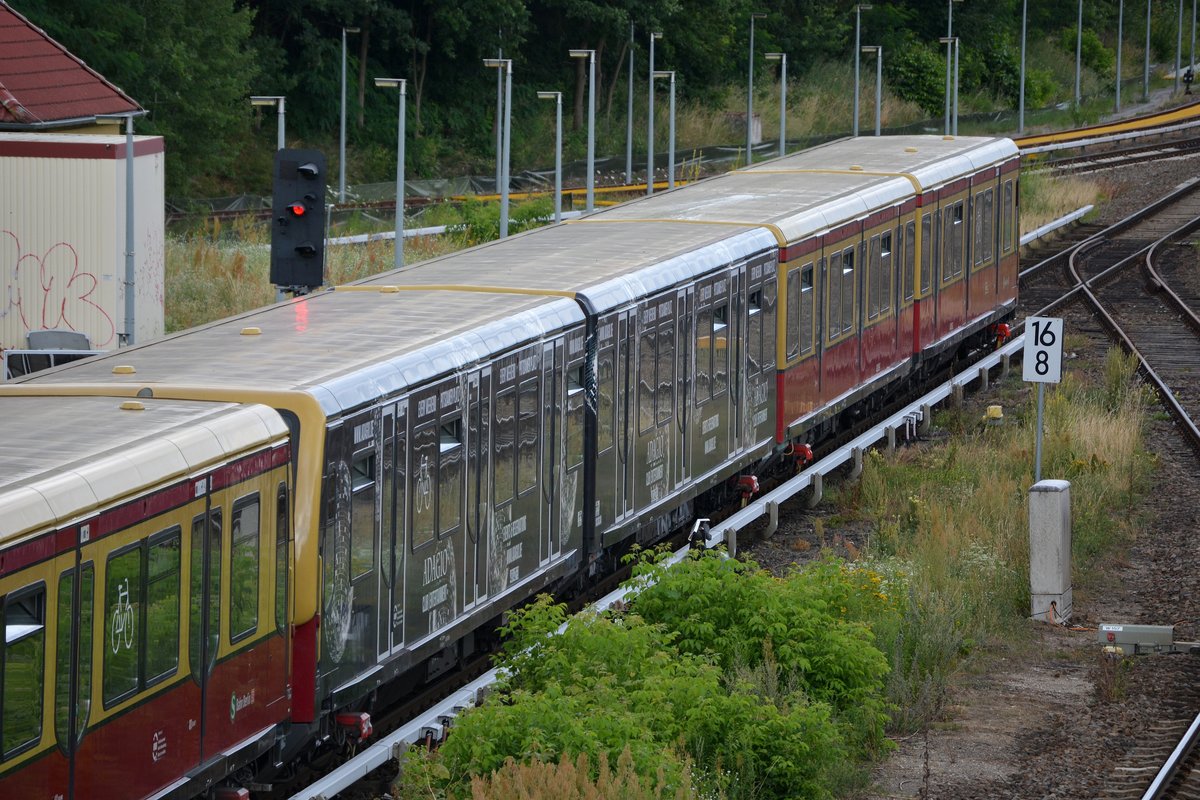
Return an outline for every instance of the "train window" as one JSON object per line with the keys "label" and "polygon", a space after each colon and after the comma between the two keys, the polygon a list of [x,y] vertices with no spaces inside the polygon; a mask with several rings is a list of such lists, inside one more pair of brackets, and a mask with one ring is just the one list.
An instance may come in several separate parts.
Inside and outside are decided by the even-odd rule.
{"label": "train window", "polygon": [[[75,569],[69,569],[60,575],[57,602],[57,622],[55,705],[55,730],[58,743],[65,751],[69,745],[71,664],[77,662],[77,690],[75,696],[75,740],[79,737],[86,725],[90,714],[92,649],[92,629],[94,593],[94,569],[90,562],[82,566],[79,579],[78,629],[75,628]],[[77,651],[72,654],[73,636],[78,633]]]}
{"label": "train window", "polygon": [[[395,472],[396,494],[396,540],[397,544],[394,548],[394,561],[393,568],[397,583],[401,583],[403,579],[404,544],[407,531],[407,493],[408,486],[407,477],[409,473],[407,459],[406,436],[400,435],[396,440]],[[400,431],[404,431],[406,418],[400,417],[397,424]],[[510,469],[508,486],[511,497],[512,483],[511,470]]]}
{"label": "train window", "polygon": [[374,563],[374,545],[377,460],[374,452],[356,456],[351,465],[351,578],[355,579],[371,571]]}
{"label": "train window", "polygon": [[844,249],[842,256],[842,263],[841,276],[842,280],[841,301],[842,306],[841,317],[842,333],[851,330],[855,325],[856,320],[855,287],[855,256],[854,247]]}
{"label": "train window", "polygon": [[176,672],[179,660],[179,645],[181,537],[181,529],[177,526],[150,539],[148,545],[147,562],[145,668],[146,686]]}
{"label": "train window", "polygon": [[777,286],[773,275],[768,275],[762,291],[763,301],[763,342],[762,363],[764,369],[774,368],[775,360],[776,323],[776,304]]}
{"label": "train window", "polygon": [[[786,288],[786,306],[785,310],[786,322],[786,360],[790,361],[798,356],[801,325],[800,312],[801,282],[801,270],[793,270],[788,273]],[[804,269],[811,269],[807,265]]]}
{"label": "train window", "polygon": [[809,353],[813,346],[813,334],[815,299],[814,264],[807,264],[800,270],[800,287],[799,322],[800,350],[801,354]]}
{"label": "train window", "polygon": [[612,447],[614,442],[614,405],[615,383],[614,352],[611,347],[602,351],[598,357],[597,367],[598,395],[598,413],[597,422],[598,452],[603,453]]}
{"label": "train window", "polygon": [[112,705],[137,691],[139,683],[140,637],[138,629],[142,618],[142,549],[139,543],[118,551],[109,557],[106,568],[105,591],[103,699],[106,707]]}
{"label": "train window", "polygon": [[260,565],[260,501],[257,493],[234,502],[231,521],[230,594],[229,635],[231,643],[244,638],[256,631],[258,620]]}
{"label": "train window", "polygon": [[914,298],[915,288],[915,221],[906,222],[901,236],[903,255],[902,261],[903,265],[903,296],[905,301],[910,301]]}
{"label": "train window", "polygon": [[1004,191],[1003,202],[1001,211],[1002,217],[1001,232],[1003,253],[1009,253],[1013,248],[1014,237],[1013,232],[1013,180],[1004,182]]}
{"label": "train window", "polygon": [[672,419],[674,407],[674,361],[675,357],[674,346],[674,325],[669,322],[660,327],[658,333],[657,364],[657,414],[656,418],[659,426]]}
{"label": "train window", "polygon": [[881,266],[880,235],[875,235],[870,238],[869,261],[867,271],[868,290],[867,295],[867,311],[868,319],[874,319],[878,317],[880,312]]}
{"label": "train window", "polygon": [[977,194],[974,199],[973,206],[973,224],[974,240],[973,245],[974,253],[973,260],[974,266],[978,268],[991,262],[993,253],[993,239],[995,234],[994,215],[993,190],[990,188]]}
{"label": "train window", "polygon": [[0,748],[6,757],[40,740],[42,727],[45,630],[45,585],[39,584],[35,587],[10,594],[4,601],[5,642],[2,662],[3,685],[0,694]]}
{"label": "train window", "polygon": [[276,629],[281,632],[285,630],[287,619],[288,544],[289,527],[288,496],[286,484],[281,482],[278,486],[276,498],[276,551],[275,574],[275,598],[274,602]]}
{"label": "train window", "polygon": [[537,478],[539,433],[538,383],[536,378],[532,378],[520,384],[518,403],[519,408],[517,489],[520,494],[536,487]]}
{"label": "train window", "polygon": [[729,365],[728,328],[728,303],[722,303],[713,307],[712,342],[713,364],[712,379],[714,397],[721,395],[726,391],[728,384]]}
{"label": "train window", "polygon": [[432,541],[436,534],[434,499],[436,483],[438,432],[432,425],[427,425],[413,434],[413,455],[414,473],[412,478],[413,498],[413,531],[412,548],[415,550]]}
{"label": "train window", "polygon": [[883,316],[891,310],[891,301],[893,289],[893,268],[892,231],[885,231],[880,238],[880,260],[879,279],[878,312]]}
{"label": "train window", "polygon": [[828,279],[828,339],[833,342],[840,336],[842,329],[841,323],[842,265],[842,252],[836,252],[831,255],[829,260]]}
{"label": "train window", "polygon": [[516,391],[510,388],[498,393],[495,403],[494,452],[494,498],[497,506],[509,501],[513,498],[515,483],[515,439],[516,417]]}
{"label": "train window", "polygon": [[657,337],[654,328],[642,332],[639,343],[639,394],[638,398],[639,420],[638,428],[641,435],[649,432],[655,425],[654,398],[657,381],[656,373],[657,355]]}
{"label": "train window", "polygon": [[439,436],[439,527],[442,534],[448,534],[457,529],[461,521],[462,465],[463,457],[462,434],[462,419],[442,420]]}
{"label": "train window", "polygon": [[198,681],[202,668],[210,666],[215,662],[219,639],[221,565],[221,508],[212,509],[211,533],[208,537],[209,584],[208,589],[208,657],[207,664],[202,665],[201,658],[205,588],[205,547],[206,516],[202,514],[193,518],[191,530],[190,554],[189,625],[189,662],[193,676]]}
{"label": "train window", "polygon": [[945,211],[944,222],[943,263],[943,282],[947,282],[961,275],[963,267],[964,215],[964,201],[958,201]]}
{"label": "train window", "polygon": [[708,306],[699,310],[696,316],[696,338],[695,401],[698,408],[712,398],[712,392],[711,374],[713,357],[712,310]]}
{"label": "train window", "polygon": [[928,213],[923,215],[921,223],[921,231],[920,292],[923,297],[930,292],[932,285],[932,261],[934,250],[932,216]]}
{"label": "train window", "polygon": [[566,418],[565,422],[566,434],[567,465],[568,469],[578,466],[583,460],[583,450],[584,404],[585,390],[583,385],[584,377],[584,366],[579,366],[568,371],[567,384]]}
{"label": "train window", "polygon": [[746,356],[748,368],[752,374],[759,372],[763,366],[762,355],[763,335],[762,290],[758,289],[750,292],[747,305],[747,325],[746,344],[747,352]]}

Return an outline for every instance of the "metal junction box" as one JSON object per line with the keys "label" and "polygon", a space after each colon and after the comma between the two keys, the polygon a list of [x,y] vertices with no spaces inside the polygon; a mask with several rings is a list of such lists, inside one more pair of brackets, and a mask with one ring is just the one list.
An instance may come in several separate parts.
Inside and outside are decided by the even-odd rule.
{"label": "metal junction box", "polygon": [[1098,640],[1100,644],[1113,647],[1119,647],[1126,654],[1165,652],[1172,652],[1176,650],[1174,639],[1174,630],[1172,626],[1152,625],[1101,624],[1098,629]]}

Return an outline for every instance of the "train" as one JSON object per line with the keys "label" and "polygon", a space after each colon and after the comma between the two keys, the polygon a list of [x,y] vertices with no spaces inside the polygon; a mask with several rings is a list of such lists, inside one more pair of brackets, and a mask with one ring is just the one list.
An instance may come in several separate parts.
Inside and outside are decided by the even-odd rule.
{"label": "train", "polygon": [[246,796],[328,749],[353,747],[372,736],[372,715],[496,643],[494,629],[508,610],[543,591],[578,590],[605,576],[631,547],[656,542],[709,509],[755,490],[758,477],[795,468],[804,453],[967,351],[992,345],[1016,309],[1020,157],[1010,139],[982,137],[896,136],[839,140],[479,246],[0,385],[0,607],[7,635],[0,656],[0,796],[53,800]]}

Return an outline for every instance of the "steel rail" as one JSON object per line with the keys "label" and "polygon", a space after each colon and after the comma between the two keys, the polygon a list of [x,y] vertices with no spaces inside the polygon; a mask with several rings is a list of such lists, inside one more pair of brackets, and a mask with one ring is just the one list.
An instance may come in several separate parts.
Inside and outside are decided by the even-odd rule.
{"label": "steel rail", "polygon": [[1193,448],[1200,452],[1200,429],[1175,396],[1166,382],[1150,364],[1145,356],[1096,295],[1092,289],[1139,257],[1147,257],[1156,247],[1169,240],[1185,234],[1200,225],[1200,217],[1190,221],[1161,237],[1149,246],[1125,258],[1098,274],[1086,279],[1082,278],[1075,257],[1084,250],[1082,244],[1070,255],[1069,268],[1078,285],[1049,307],[1058,307],[1065,303],[1065,298],[1073,296],[1077,292],[1082,293],[1098,316],[1101,322],[1124,349],[1138,359],[1141,369],[1153,386],[1170,414],[1182,428]]}
{"label": "steel rail", "polygon": [[1166,792],[1172,780],[1200,737],[1200,713],[1194,719],[1190,726],[1158,772],[1145,793],[1141,796],[1141,800],[1159,800],[1166,796]]}

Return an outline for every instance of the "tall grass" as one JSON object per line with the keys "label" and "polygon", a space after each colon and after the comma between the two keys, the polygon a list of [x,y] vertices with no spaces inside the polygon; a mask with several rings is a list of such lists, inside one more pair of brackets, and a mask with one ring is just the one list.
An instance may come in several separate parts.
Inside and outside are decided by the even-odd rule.
{"label": "tall grass", "polygon": [[[872,530],[862,565],[879,574],[898,575],[908,594],[908,606],[894,628],[875,631],[893,662],[888,698],[900,708],[894,722],[900,729],[913,729],[938,717],[947,679],[963,657],[980,644],[1016,634],[1029,611],[1027,493],[1033,479],[1036,416],[1028,399],[1003,426],[979,426],[948,446],[928,449],[908,448],[888,457],[876,453],[869,458],[859,483],[842,491],[841,504],[856,509]],[[1085,584],[1102,559],[1133,537],[1135,521],[1129,516],[1134,498],[1145,489],[1152,464],[1144,449],[1142,431],[1147,415],[1147,394],[1136,378],[1136,364],[1117,350],[1109,354],[1103,378],[1091,385],[1072,372],[1047,395],[1042,475],[1071,481],[1072,541],[1076,585]]]}
{"label": "tall grass", "polygon": [[[169,236],[167,240],[165,271],[165,327],[168,334],[267,305],[275,301],[275,290],[270,281],[269,223],[244,216],[228,224],[212,219],[199,230],[183,235]],[[390,270],[394,267],[395,249],[392,240],[377,240],[363,244],[326,246],[325,285],[338,285]],[[405,239],[405,263],[414,263],[459,249],[470,242],[452,235],[413,237]],[[462,224],[464,216],[456,212],[440,212],[447,222]],[[354,223],[357,229],[391,229],[390,225]]]}
{"label": "tall grass", "polygon": [[1048,173],[1025,170],[1021,174],[1020,206],[1020,230],[1023,235],[1088,204],[1095,205],[1113,193],[1110,185],[1101,180],[1068,175],[1055,176]]}

